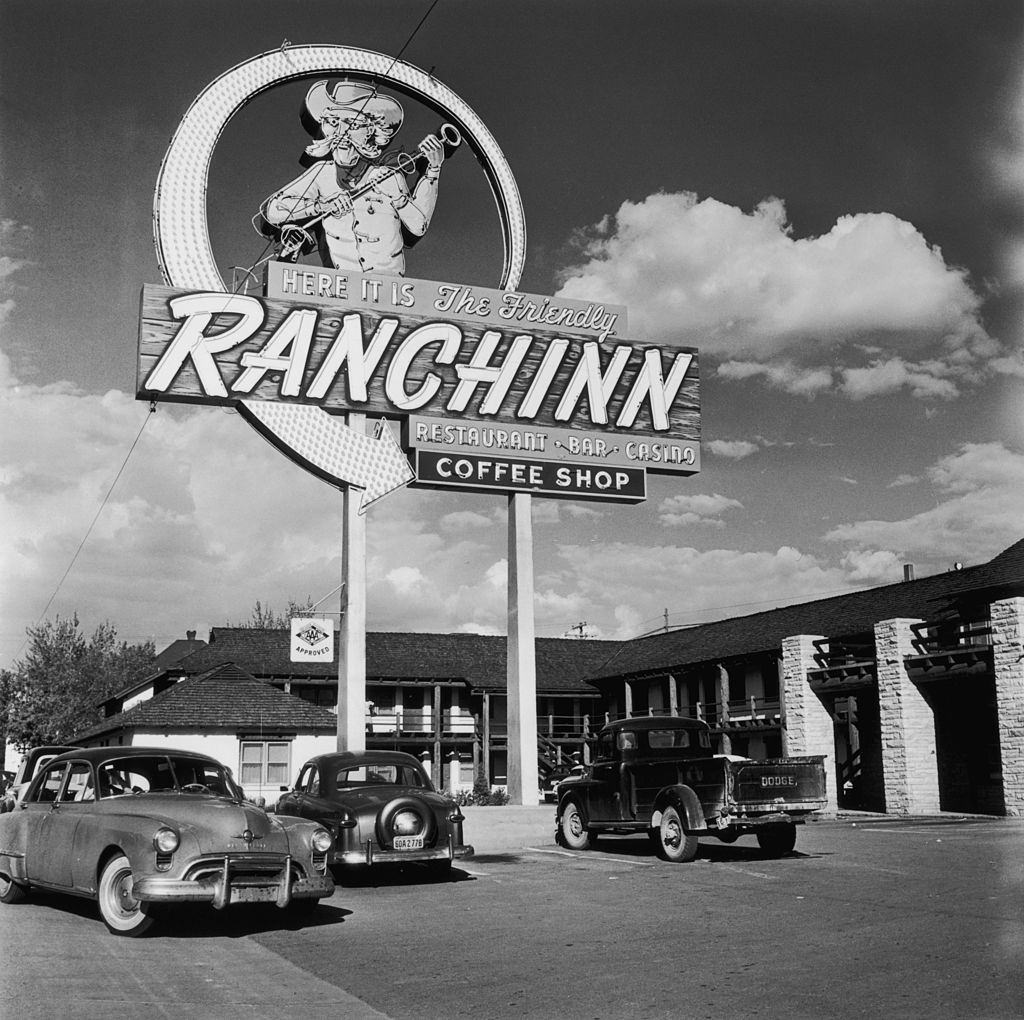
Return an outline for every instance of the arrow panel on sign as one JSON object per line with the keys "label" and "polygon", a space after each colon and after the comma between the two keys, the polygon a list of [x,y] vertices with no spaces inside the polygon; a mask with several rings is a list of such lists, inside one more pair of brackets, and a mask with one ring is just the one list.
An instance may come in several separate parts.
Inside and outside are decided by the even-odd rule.
{"label": "arrow panel on sign", "polygon": [[241,401],[237,408],[244,418],[271,443],[297,463],[319,477],[339,487],[350,486],[364,490],[358,512],[363,515],[372,503],[414,480],[416,476],[385,420],[378,422],[372,436],[356,431],[316,406],[259,401]]}

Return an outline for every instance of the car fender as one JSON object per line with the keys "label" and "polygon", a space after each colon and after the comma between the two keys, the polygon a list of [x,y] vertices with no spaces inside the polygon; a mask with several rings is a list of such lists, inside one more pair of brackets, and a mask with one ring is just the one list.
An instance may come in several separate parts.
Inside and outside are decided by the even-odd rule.
{"label": "car fender", "polygon": [[655,801],[650,827],[656,828],[660,825],[663,811],[668,805],[676,808],[682,818],[686,832],[706,831],[707,827],[702,806],[699,799],[693,789],[685,785],[675,785],[661,790]]}
{"label": "car fender", "polygon": [[589,791],[595,784],[588,779],[575,780],[569,785],[560,788],[556,811],[556,824],[560,822],[566,803],[575,802],[578,806],[585,823],[589,823]]}

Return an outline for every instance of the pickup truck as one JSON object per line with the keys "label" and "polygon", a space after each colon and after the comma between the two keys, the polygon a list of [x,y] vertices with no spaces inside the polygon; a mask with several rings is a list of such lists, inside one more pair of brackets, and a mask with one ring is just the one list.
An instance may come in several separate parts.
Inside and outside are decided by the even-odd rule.
{"label": "pickup truck", "polygon": [[597,735],[595,760],[582,774],[559,783],[557,794],[556,842],[574,850],[590,849],[601,834],[648,833],[660,857],[670,861],[691,861],[696,855],[700,836],[708,836],[730,844],[742,835],[753,834],[766,855],[780,856],[794,850],[797,825],[826,806],[824,756],[787,757],[758,761],[713,754],[709,726],[701,720],[669,716],[646,716],[611,721]]}

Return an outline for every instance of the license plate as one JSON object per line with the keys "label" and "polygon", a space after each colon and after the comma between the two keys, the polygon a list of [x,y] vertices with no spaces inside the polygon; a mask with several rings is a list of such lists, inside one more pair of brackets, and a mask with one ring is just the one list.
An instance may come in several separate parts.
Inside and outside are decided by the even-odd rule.
{"label": "license plate", "polygon": [[396,836],[393,840],[393,846],[396,851],[403,850],[415,850],[424,848],[424,836]]}

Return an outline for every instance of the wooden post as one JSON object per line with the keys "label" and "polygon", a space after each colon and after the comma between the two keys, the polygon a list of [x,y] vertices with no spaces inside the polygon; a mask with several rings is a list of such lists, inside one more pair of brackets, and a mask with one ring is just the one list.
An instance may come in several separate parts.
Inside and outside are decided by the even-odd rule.
{"label": "wooden post", "polygon": [[442,734],[443,727],[441,689],[440,684],[434,684],[433,689],[432,708],[434,741],[433,746],[433,780],[438,789],[443,788]]}
{"label": "wooden post", "polygon": [[482,753],[481,774],[489,790],[491,784],[490,765],[491,741],[490,718],[490,694],[484,692],[482,710]]}
{"label": "wooden post", "polygon": [[[366,517],[358,513],[362,493],[348,485],[344,490],[343,503],[342,594],[339,651],[337,744],[338,751],[365,751],[366,631]],[[365,432],[365,414],[349,413],[348,426],[360,432]]]}
{"label": "wooden post", "polygon": [[508,697],[508,791],[511,804],[536,805],[539,800],[539,782],[534,616],[533,602],[534,592],[531,505],[532,497],[527,493],[513,493],[508,496],[509,516],[507,677]]}

